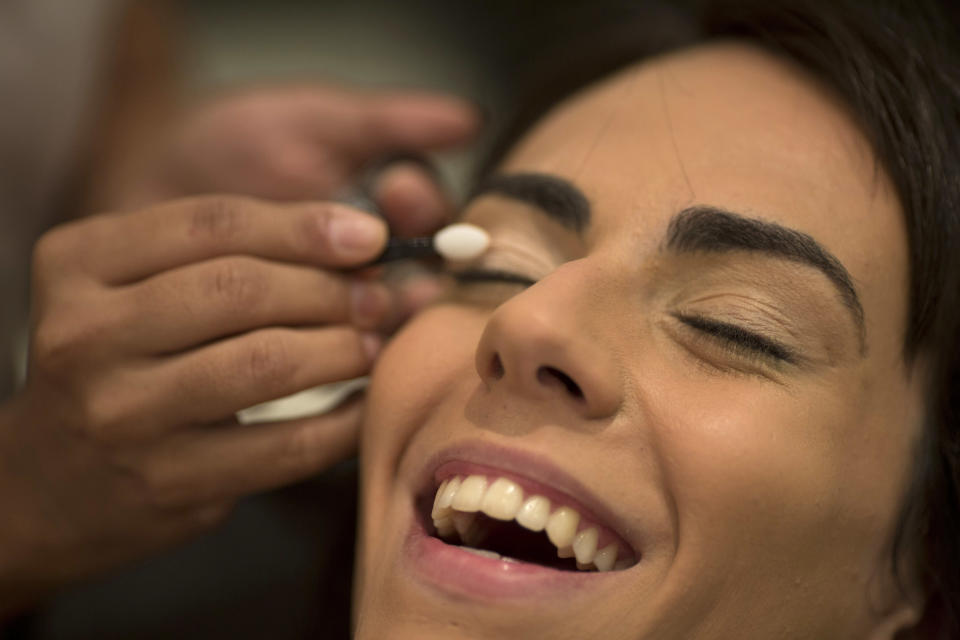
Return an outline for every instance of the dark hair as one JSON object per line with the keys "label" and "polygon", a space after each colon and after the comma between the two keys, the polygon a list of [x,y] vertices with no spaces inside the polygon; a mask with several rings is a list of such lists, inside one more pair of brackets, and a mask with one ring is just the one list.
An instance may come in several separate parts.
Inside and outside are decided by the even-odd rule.
{"label": "dark hair", "polygon": [[578,44],[563,43],[578,56],[565,62],[533,66],[531,100],[519,100],[522,106],[480,170],[487,172],[520,136],[553,105],[587,83],[640,58],[708,39],[731,38],[747,40],[798,63],[841,97],[871,143],[880,164],[893,181],[904,212],[909,246],[910,290],[908,327],[903,339],[903,359],[908,371],[918,362],[929,379],[926,423],[917,449],[912,480],[891,544],[893,574],[902,585],[904,569],[925,589],[927,600],[922,623],[913,632],[923,638],[960,638],[960,257],[960,79],[960,55],[956,25],[933,0],[723,0],[706,2],[697,12],[698,19],[684,23],[670,8],[645,6],[637,21],[624,21]]}
{"label": "dark hair", "polygon": [[910,257],[909,323],[903,342],[907,364],[921,356],[932,377],[925,430],[916,455],[914,475],[893,540],[893,567],[896,576],[902,561],[912,557],[919,582],[928,590],[928,600],[921,632],[924,638],[959,638],[960,632],[960,433],[957,420],[960,317],[956,253],[960,240],[960,62],[955,44],[956,31],[930,2],[773,3],[724,1],[711,4],[703,16],[706,34],[746,38],[798,62],[814,74],[844,100],[870,140],[880,162],[896,186],[905,217]]}

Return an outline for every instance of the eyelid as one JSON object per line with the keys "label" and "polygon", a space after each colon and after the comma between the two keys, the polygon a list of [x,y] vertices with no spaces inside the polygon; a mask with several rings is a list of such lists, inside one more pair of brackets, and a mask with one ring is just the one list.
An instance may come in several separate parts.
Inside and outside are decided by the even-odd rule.
{"label": "eyelid", "polygon": [[[729,349],[742,349],[755,356],[788,364],[798,364],[800,359],[794,350],[775,340],[753,330],[745,328],[739,325],[717,320],[698,314],[683,314],[677,313],[673,316],[686,326],[712,338],[726,343]],[[736,339],[738,333],[741,339]]]}
{"label": "eyelid", "polygon": [[[462,263],[447,262],[446,269],[454,274],[472,271],[477,272],[508,274],[534,282],[546,276],[558,266],[554,258],[538,254],[537,250],[526,243],[522,243],[516,238],[505,238],[501,235],[492,233],[490,248],[478,258]],[[543,254],[552,253],[544,249]]]}
{"label": "eyelid", "polygon": [[536,281],[519,274],[500,270],[476,269],[466,269],[451,273],[451,276],[458,282],[462,284],[495,282],[519,285],[525,287],[529,287],[537,283]]}

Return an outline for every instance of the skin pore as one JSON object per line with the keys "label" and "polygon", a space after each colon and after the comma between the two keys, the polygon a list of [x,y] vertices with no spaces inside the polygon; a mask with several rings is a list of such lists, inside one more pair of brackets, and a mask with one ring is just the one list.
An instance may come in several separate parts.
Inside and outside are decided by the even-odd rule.
{"label": "skin pore", "polygon": [[[415,317],[386,348],[373,374],[363,435],[361,543],[355,609],[358,638],[888,638],[920,615],[915,596],[898,590],[890,577],[889,543],[909,476],[921,409],[919,381],[901,361],[908,289],[906,240],[899,203],[865,140],[842,108],[808,76],[766,52],[734,43],[712,43],[630,67],[562,103],[523,138],[497,172],[504,177],[531,174],[561,179],[587,198],[590,221],[579,230],[543,210],[543,203],[500,188],[482,193],[465,208],[463,219],[490,230],[494,247],[473,265],[453,265],[454,270],[508,271],[517,282],[479,276],[462,279],[444,300]],[[421,496],[436,492],[435,471],[444,464],[475,466],[549,485],[583,502],[637,554],[636,564],[608,573],[557,572],[542,582],[505,564],[499,575],[490,560],[473,574],[432,570],[453,556],[431,556],[419,530]],[[692,225],[703,237],[670,241],[677,225],[708,208],[720,209],[719,230]],[[725,246],[720,233],[732,224],[760,230],[754,247]],[[816,247],[837,273],[787,248]]]}

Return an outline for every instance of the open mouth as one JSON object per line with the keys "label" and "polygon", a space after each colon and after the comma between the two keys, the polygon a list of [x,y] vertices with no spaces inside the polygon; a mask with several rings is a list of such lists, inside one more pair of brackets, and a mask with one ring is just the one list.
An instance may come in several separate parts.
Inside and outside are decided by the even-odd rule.
{"label": "open mouth", "polygon": [[424,501],[423,516],[428,511],[434,527],[427,532],[445,543],[458,546],[464,551],[509,563],[526,563],[561,571],[602,572],[626,569],[637,563],[637,554],[624,542],[623,538],[570,497],[522,478],[491,474],[451,474],[441,477],[432,497],[432,509],[428,499]]}

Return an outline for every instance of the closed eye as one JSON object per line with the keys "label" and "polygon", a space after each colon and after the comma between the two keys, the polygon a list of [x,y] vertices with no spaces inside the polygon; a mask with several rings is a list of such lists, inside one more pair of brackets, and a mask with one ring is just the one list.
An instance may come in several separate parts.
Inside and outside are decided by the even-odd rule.
{"label": "closed eye", "polygon": [[502,270],[490,269],[472,268],[451,273],[451,275],[458,283],[463,284],[494,282],[513,284],[520,285],[526,287],[532,286],[536,281],[528,277],[515,273]]}
{"label": "closed eye", "polygon": [[797,357],[790,349],[770,339],[739,326],[718,321],[698,315],[691,315],[675,314],[676,318],[684,324],[694,329],[725,343],[728,349],[735,352],[748,355],[760,356],[792,364],[797,364]]}

